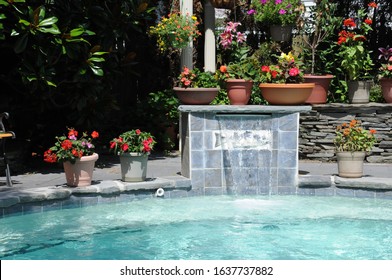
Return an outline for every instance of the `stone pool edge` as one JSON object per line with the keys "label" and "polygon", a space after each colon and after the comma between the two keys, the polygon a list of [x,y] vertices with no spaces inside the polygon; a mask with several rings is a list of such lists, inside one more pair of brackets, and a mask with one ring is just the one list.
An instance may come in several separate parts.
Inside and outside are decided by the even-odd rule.
{"label": "stone pool edge", "polygon": [[[161,188],[165,190],[165,197],[179,197],[201,195],[206,195],[192,190],[191,181],[189,178],[181,176],[167,176],[165,177],[151,178],[146,181],[142,182],[127,183],[120,180],[104,180],[87,187],[52,186],[36,188],[26,188],[22,189],[14,188],[2,189],[0,199],[0,209],[5,209],[20,204],[25,204],[38,203],[46,201],[66,200],[72,197],[115,197],[124,194],[154,196],[157,189]],[[348,178],[343,178],[333,175],[299,175],[297,188],[293,189],[296,193],[282,191],[273,195],[308,195],[331,196],[345,196],[375,198],[387,198],[392,199],[392,178],[385,178],[365,177],[352,179]]]}

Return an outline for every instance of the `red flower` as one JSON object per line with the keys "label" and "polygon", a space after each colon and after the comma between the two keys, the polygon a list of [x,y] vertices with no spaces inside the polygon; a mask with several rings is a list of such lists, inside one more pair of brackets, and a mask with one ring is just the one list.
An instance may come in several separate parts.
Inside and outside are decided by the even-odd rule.
{"label": "red flower", "polygon": [[92,138],[94,138],[94,139],[99,137],[99,133],[97,131],[93,131],[91,134]]}
{"label": "red flower", "polygon": [[77,139],[78,133],[77,131],[72,128],[73,129],[69,129],[68,135],[68,139],[75,140]]}
{"label": "red flower", "polygon": [[56,154],[52,152],[52,150],[48,149],[50,150],[45,151],[44,154],[44,161],[49,163],[53,163],[57,162],[57,156]]}
{"label": "red flower", "polygon": [[225,73],[227,72],[227,66],[223,65],[221,66],[220,67],[220,72]]}
{"label": "red flower", "polygon": [[343,23],[344,26],[351,27],[355,28],[356,26],[355,21],[351,18],[347,18],[349,19],[345,19]]}
{"label": "red flower", "polygon": [[269,66],[265,66],[265,65],[261,67],[262,72],[264,72],[268,73],[270,71],[270,67]]}
{"label": "red flower", "polygon": [[72,142],[71,141],[67,139],[68,140],[64,140],[61,145],[61,146],[64,150],[68,150],[71,149],[72,145]]}
{"label": "red flower", "polygon": [[276,78],[278,74],[279,73],[275,70],[274,70],[272,71],[271,72],[272,78]]}
{"label": "red flower", "polygon": [[114,141],[112,142],[110,142],[110,149],[114,149],[116,146],[116,142]]}
{"label": "red flower", "polygon": [[129,147],[130,146],[126,143],[124,143],[121,147],[121,148],[123,151],[127,151]]}
{"label": "red flower", "polygon": [[378,5],[374,2],[372,2],[368,4],[368,6],[373,8],[377,8]]}
{"label": "red flower", "polygon": [[143,150],[145,152],[149,152],[151,149],[150,145],[149,147],[149,142],[148,140],[144,140],[142,143],[144,147]]}
{"label": "red flower", "polygon": [[83,156],[83,151],[77,151],[75,148],[74,150],[73,148],[72,153],[75,157],[80,158]]}
{"label": "red flower", "polygon": [[369,25],[373,24],[372,23],[372,20],[370,19],[365,19],[364,22]]}
{"label": "red flower", "polygon": [[295,68],[291,68],[289,71],[289,75],[293,77],[299,75],[300,72],[299,69],[294,67]]}
{"label": "red flower", "polygon": [[135,130],[135,131],[137,135],[140,135],[141,131],[138,129]]}

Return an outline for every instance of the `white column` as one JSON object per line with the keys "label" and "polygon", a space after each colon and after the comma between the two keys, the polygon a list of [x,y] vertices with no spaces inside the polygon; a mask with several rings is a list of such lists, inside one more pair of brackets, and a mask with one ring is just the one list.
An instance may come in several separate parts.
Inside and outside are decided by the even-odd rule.
{"label": "white column", "polygon": [[216,43],[214,29],[215,31],[215,8],[211,5],[210,1],[206,1],[204,5],[205,19],[204,17],[205,28],[204,59],[204,65],[205,71],[215,72],[216,68]]}
{"label": "white column", "polygon": [[[182,49],[181,56],[181,69],[185,66],[189,68],[189,69],[193,69],[193,42],[191,41],[186,47]],[[192,15],[193,13],[193,1],[191,0],[181,0],[180,3],[180,10],[182,15],[186,15],[187,14]]]}

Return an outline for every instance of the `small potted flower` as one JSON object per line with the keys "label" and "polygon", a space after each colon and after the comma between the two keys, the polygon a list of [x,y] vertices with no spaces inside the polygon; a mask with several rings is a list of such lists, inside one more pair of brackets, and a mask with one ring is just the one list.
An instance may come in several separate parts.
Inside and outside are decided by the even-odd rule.
{"label": "small potted flower", "polygon": [[226,86],[227,94],[231,105],[244,105],[248,104],[252,91],[253,83],[258,81],[259,77],[259,64],[258,60],[254,57],[246,57],[237,62],[232,62],[227,65],[223,65],[217,70],[216,75],[218,79],[225,82]]}
{"label": "small potted flower", "polygon": [[185,66],[178,78],[177,85],[173,89],[182,104],[193,105],[207,105],[211,103],[215,98],[219,91],[218,81],[215,76],[214,73],[206,71],[201,71],[197,67],[192,70]]}
{"label": "small potted flower", "polygon": [[277,41],[289,41],[291,38],[293,26],[295,26],[301,14],[304,10],[304,6],[300,0],[251,0],[251,10],[247,13],[253,15],[256,22],[259,22],[270,27],[271,36],[272,40]]}
{"label": "small potted flower", "polygon": [[79,138],[79,132],[73,128],[69,128],[67,137],[64,135],[56,138],[56,144],[44,152],[44,161],[51,163],[62,162],[64,168],[67,184],[67,185],[79,187],[91,185],[92,176],[95,163],[98,158],[98,154],[94,152],[95,147],[92,141],[99,137],[99,133],[95,131],[92,132],[90,136],[84,131]]}
{"label": "small potted flower", "polygon": [[202,34],[198,30],[199,23],[196,16],[187,14],[182,14],[179,12],[171,12],[167,17],[163,16],[159,23],[155,26],[150,27],[149,34],[156,37],[158,46],[161,52],[165,52],[169,49],[180,49],[186,47],[192,38],[195,39]]}
{"label": "small potted flower", "polygon": [[386,102],[388,103],[392,103],[392,48],[386,47],[388,48],[379,48],[380,53],[379,58],[382,62],[382,63],[379,69],[379,74],[378,76],[382,90],[383,96]]}
{"label": "small potted flower", "polygon": [[304,83],[303,70],[302,71],[303,64],[293,52],[286,53],[281,53],[281,55],[277,57],[277,64],[271,65],[264,65],[260,68],[261,82],[259,86],[261,90],[262,97],[272,105],[296,105],[303,104],[310,95],[316,83]]}
{"label": "small potted flower", "polygon": [[376,3],[372,2],[368,4],[368,12],[364,9],[359,9],[357,18],[352,17],[343,20],[343,29],[339,32],[339,36],[337,44],[339,45],[339,50],[337,54],[341,61],[341,67],[346,73],[348,80],[348,97],[350,103],[368,103],[370,91],[372,74],[370,73],[373,69],[374,64],[370,56],[371,51],[369,51],[367,44],[367,36],[372,30],[372,18],[374,11],[377,7]]}
{"label": "small potted flower", "polygon": [[122,180],[126,182],[138,182],[146,180],[148,156],[156,143],[153,136],[149,132],[144,132],[139,129],[134,129],[120,134],[119,137],[115,138],[110,141],[110,150],[120,157],[121,171]]}
{"label": "small potted flower", "polygon": [[363,176],[363,163],[367,152],[371,150],[376,142],[375,131],[374,129],[367,130],[362,127],[360,121],[353,119],[348,123],[344,123],[336,127],[336,136],[334,140],[338,165],[338,173],[340,177],[358,178]]}

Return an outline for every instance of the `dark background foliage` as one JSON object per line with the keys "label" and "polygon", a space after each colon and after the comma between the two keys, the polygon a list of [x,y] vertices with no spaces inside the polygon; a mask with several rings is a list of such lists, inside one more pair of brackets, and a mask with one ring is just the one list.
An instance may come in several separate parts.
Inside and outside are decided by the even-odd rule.
{"label": "dark background foliage", "polygon": [[[90,0],[82,0],[28,1],[9,1],[7,5],[0,5],[0,53],[1,58],[0,71],[0,111],[9,111],[11,118],[7,124],[17,135],[15,146],[25,158],[25,162],[29,162],[33,156],[39,158],[43,151],[52,145],[55,136],[66,132],[66,127],[73,127],[81,131],[97,130],[101,134],[99,146],[104,150],[109,140],[125,130],[138,128],[152,132],[158,139],[157,149],[169,149],[174,147],[167,138],[167,128],[172,126],[177,127],[176,109],[178,102],[170,90],[174,79],[180,71],[179,62],[179,52],[160,53],[156,47],[154,39],[148,36],[148,28],[155,23],[160,16],[167,14],[172,6],[172,0],[110,0],[106,1]],[[392,4],[390,0],[378,0],[379,8],[373,24],[374,30],[370,39],[370,46],[376,59],[378,46],[391,46],[392,30],[391,26]],[[241,0],[229,17],[234,20],[243,22],[243,28],[257,33],[248,36],[248,43],[256,50],[262,41],[266,40],[267,33],[263,28],[255,25],[246,13],[249,8],[250,1]],[[340,16],[346,17],[361,7],[365,7],[370,1],[344,1],[338,1]],[[194,62],[196,67],[203,68],[203,36],[195,44]],[[40,26],[42,19],[53,17],[59,20],[55,23],[60,33],[51,32]],[[203,0],[194,0],[194,12],[201,21],[200,30],[203,31]],[[83,30],[82,34],[70,35],[73,29]],[[32,24],[26,26],[21,25],[20,18]],[[40,20],[39,16],[43,9],[45,14]],[[14,30],[20,32],[16,36]]]}

